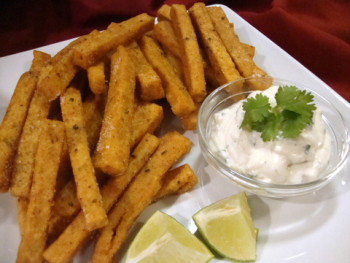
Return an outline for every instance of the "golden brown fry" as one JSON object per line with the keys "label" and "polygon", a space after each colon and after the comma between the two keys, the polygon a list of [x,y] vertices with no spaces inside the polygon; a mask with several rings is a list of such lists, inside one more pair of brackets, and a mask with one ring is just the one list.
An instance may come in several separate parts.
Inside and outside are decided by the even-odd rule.
{"label": "golden brown fry", "polygon": [[93,37],[94,35],[98,34],[98,30],[94,30],[88,35],[82,36],[72,42],[54,56],[49,64],[43,68],[40,74],[38,81],[38,90],[46,96],[48,100],[52,101],[65,91],[69,84],[73,79],[77,73],[80,68],[73,64],[72,58],[75,48],[80,44],[87,41],[88,39]]}
{"label": "golden brown fry", "polygon": [[44,95],[37,91],[36,91],[30,104],[27,116],[20,139],[16,155],[14,160],[12,173],[11,188],[10,190],[12,195],[18,197],[23,197],[28,198],[31,184],[34,165],[34,160],[35,154],[39,140],[39,136],[41,132],[41,122],[47,118],[50,107],[50,103]]}
{"label": "golden brown fry", "polygon": [[29,72],[35,76],[39,76],[41,71],[44,65],[45,66],[50,61],[51,57],[49,54],[36,50],[34,50],[33,53],[33,61]]}
{"label": "golden brown fry", "polygon": [[86,69],[100,61],[108,52],[120,45],[126,44],[132,40],[136,39],[142,35],[142,34],[151,30],[153,26],[154,22],[154,18],[144,13],[117,24],[112,22],[109,27],[95,36],[90,40],[83,43],[77,47],[75,51],[73,60],[75,64],[80,66]]}
{"label": "golden brown fry", "polygon": [[91,154],[95,149],[96,145],[98,141],[102,124],[106,98],[106,94],[101,94],[99,95],[92,95],[85,99],[83,103],[83,110],[84,126],[87,134],[87,138]]}
{"label": "golden brown fry", "polygon": [[164,86],[165,90],[166,97],[169,103],[174,114],[178,116],[184,116],[190,113],[195,110],[195,106],[193,101],[186,88],[174,71],[173,67],[171,65],[164,55],[163,51],[161,49],[154,39],[148,36],[144,36],[141,40],[141,44],[140,45],[143,52],[148,60],[155,69],[161,78]]}
{"label": "golden brown fry", "polygon": [[[207,8],[207,9],[212,21],[215,28],[229,53],[236,65],[238,70],[243,77],[262,77],[268,75],[256,65],[251,56],[247,53],[245,48],[239,40],[230,25],[230,23],[221,7],[214,6]],[[267,86],[255,85],[254,89],[263,89],[267,88]]]}
{"label": "golden brown fry", "polygon": [[106,86],[105,81],[106,83],[105,70],[105,62],[101,61],[95,65],[91,66],[87,69],[87,74],[88,78],[89,86],[91,90],[94,94],[98,95],[105,92],[106,90]]}
{"label": "golden brown fry", "polygon": [[169,20],[170,22],[171,18],[170,15],[170,11],[171,7],[169,5],[165,4],[164,4],[158,9],[157,13],[157,17],[160,21],[165,20]]}
{"label": "golden brown fry", "polygon": [[200,51],[195,31],[192,25],[190,17],[187,12],[186,7],[183,5],[174,4],[171,8],[171,16],[172,26],[174,30],[181,52],[181,59],[184,69],[185,82],[188,90],[192,98],[196,102],[202,102],[206,95],[206,84],[205,80],[203,64],[203,60]]}
{"label": "golden brown fry", "polygon": [[116,52],[111,59],[111,78],[108,93],[107,101],[99,139],[94,156],[94,165],[105,173],[114,176],[118,176],[124,173],[128,165],[130,150],[131,128],[131,122],[133,114],[134,106],[135,74],[135,66],[127,48],[119,46]]}
{"label": "golden brown fry", "polygon": [[241,44],[247,54],[252,58],[254,57],[255,53],[255,47],[251,45],[241,42]]}
{"label": "golden brown fry", "polygon": [[131,147],[136,146],[146,133],[152,133],[158,128],[161,123],[163,119],[163,108],[155,103],[142,103],[144,104],[137,105],[134,114],[132,121],[131,127],[131,138],[130,143]]}
{"label": "golden brown fry", "polygon": [[153,199],[153,203],[154,202],[166,196],[171,195],[178,195],[190,191],[196,185],[198,181],[197,177],[191,168],[187,163],[181,166],[171,170],[166,173],[163,179],[161,188]]}
{"label": "golden brown fry", "polygon": [[17,147],[28,110],[36,85],[36,78],[28,72],[25,72],[20,78],[17,84],[0,127],[0,192],[7,192],[10,186],[12,165],[13,160]]}
{"label": "golden brown fry", "polygon": [[189,10],[192,18],[198,30],[201,39],[205,48],[207,55],[217,77],[220,84],[224,84],[228,82],[236,80],[241,78],[239,73],[236,68],[231,58],[217,33],[214,28],[207,10],[204,3],[195,3]]}
{"label": "golden brown fry", "polygon": [[110,262],[114,255],[118,250],[124,241],[129,230],[140,213],[151,203],[153,198],[160,189],[163,176],[178,159],[189,151],[191,147],[191,143],[187,138],[176,132],[171,132],[164,135],[160,140],[160,144],[158,148],[142,170],[132,182],[110,213],[109,216],[109,224],[101,230],[101,234],[98,239],[96,245],[92,260],[93,263],[102,262]]}
{"label": "golden brown fry", "polygon": [[17,201],[17,219],[21,236],[24,234],[25,229],[26,215],[28,206],[28,202],[29,203],[27,198],[18,198]]}
{"label": "golden brown fry", "polygon": [[[104,209],[108,212],[116,200],[117,200],[129,183],[141,169],[158,146],[159,144],[159,139],[153,135],[147,134],[144,137],[132,153],[130,163],[126,172],[123,176],[111,178],[107,184],[102,188],[101,192],[103,199]],[[81,211],[78,215],[64,231],[54,243],[46,249],[43,255],[48,262],[62,263],[71,261],[76,253],[83,243],[89,236],[91,232],[86,227],[84,216]]]}
{"label": "golden brown fry", "polygon": [[184,75],[182,63],[180,58],[179,58],[174,55],[169,51],[165,48],[164,51],[166,57],[169,62],[172,66],[175,73],[180,79],[183,83],[184,81]]}
{"label": "golden brown fry", "polygon": [[144,56],[137,43],[133,42],[129,47],[132,55],[135,62],[136,68],[136,76],[139,82],[140,86],[140,96],[142,100],[146,101],[150,101],[160,99],[165,96],[160,77],[158,75],[149,63]]}
{"label": "golden brown fry", "polygon": [[44,126],[42,134],[41,134],[37,152],[35,158],[35,163],[33,179],[33,183],[31,189],[24,230],[17,255],[17,263],[26,262],[43,262],[42,253],[45,247],[47,237],[46,233],[48,226],[55,189],[57,173],[59,167],[60,159],[64,137],[64,126],[62,122],[50,120],[47,120]]}
{"label": "golden brown fry", "polygon": [[84,127],[84,123],[82,115],[82,105],[80,92],[73,88],[68,88],[63,96],[61,96],[61,105],[62,115],[64,122],[68,145],[69,153],[76,185],[77,189],[77,195],[85,216],[86,224],[88,229],[93,230],[101,227],[106,224],[108,220],[103,206],[102,199],[96,179],[93,165],[90,156],[86,133]]}
{"label": "golden brown fry", "polygon": [[196,110],[189,114],[190,115],[184,116],[180,118],[183,129],[188,130],[196,130],[197,126],[197,122],[198,114],[200,107],[201,104],[196,104]]}
{"label": "golden brown fry", "polygon": [[163,20],[165,21],[160,21],[156,24],[154,26],[153,30],[153,34],[156,40],[165,48],[178,58],[181,59],[181,52],[179,44],[172,25],[171,21]]}

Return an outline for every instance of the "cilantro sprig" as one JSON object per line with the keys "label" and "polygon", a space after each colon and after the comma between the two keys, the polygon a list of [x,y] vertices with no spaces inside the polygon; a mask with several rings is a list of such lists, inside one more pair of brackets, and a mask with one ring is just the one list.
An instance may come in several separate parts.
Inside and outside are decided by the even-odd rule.
{"label": "cilantro sprig", "polygon": [[316,107],[313,101],[313,95],[305,90],[301,90],[294,86],[280,86],[275,96],[276,102],[276,106],[272,107],[269,102],[268,97],[259,93],[254,97],[248,98],[243,104],[243,109],[246,111],[241,126],[242,129],[250,131],[254,130],[260,132],[263,141],[269,141],[274,140],[280,137],[287,138],[294,138],[298,137],[304,128],[308,125],[312,123],[313,114]]}

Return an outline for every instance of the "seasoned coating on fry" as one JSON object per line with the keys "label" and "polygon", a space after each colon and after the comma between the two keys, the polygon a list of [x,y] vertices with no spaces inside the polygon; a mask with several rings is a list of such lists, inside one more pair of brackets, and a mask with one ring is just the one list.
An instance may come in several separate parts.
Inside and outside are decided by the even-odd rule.
{"label": "seasoned coating on fry", "polygon": [[157,100],[165,97],[165,95],[160,78],[153,68],[149,63],[144,56],[137,43],[133,42],[129,47],[132,55],[135,62],[136,68],[136,76],[139,83],[140,89],[140,96],[142,100],[146,101],[150,101]]}
{"label": "seasoned coating on fry", "polygon": [[182,62],[186,85],[189,92],[193,100],[198,103],[202,101],[205,97],[207,93],[206,90],[206,84],[205,80],[203,64],[203,60],[200,51],[195,31],[192,25],[191,19],[187,12],[186,7],[183,5],[174,4],[171,8],[171,19],[173,28],[179,44],[180,50],[180,57]]}
{"label": "seasoned coating on fry", "polygon": [[35,158],[35,163],[33,179],[33,183],[31,189],[29,202],[27,210],[24,228],[20,245],[18,250],[16,262],[20,263],[23,262],[34,262],[32,263],[43,262],[42,253],[45,248],[47,237],[47,231],[56,184],[57,172],[59,167],[60,159],[64,137],[64,126],[62,122],[50,120],[47,120],[44,124],[43,130],[41,134],[37,152]]}
{"label": "seasoned coating on fry", "polygon": [[165,20],[169,20],[169,21],[171,20],[170,13],[171,6],[167,5],[168,4],[163,4],[157,11],[157,17],[159,21]]}
{"label": "seasoned coating on fry", "polygon": [[[221,7],[215,6],[206,8],[208,12],[213,23],[215,29],[218,33],[226,48],[233,60],[238,70],[243,77],[262,77],[267,75],[267,73],[257,66],[250,55],[246,52],[246,48],[244,46],[240,41],[234,32],[232,28],[230,23]],[[270,86],[268,82],[267,85],[257,85],[257,83],[252,83],[256,85],[254,85],[254,89],[261,90],[265,89]]]}
{"label": "seasoned coating on fry", "polygon": [[47,118],[50,107],[50,103],[42,93],[36,91],[31,101],[27,116],[19,142],[17,152],[14,160],[12,174],[11,185],[11,189],[10,189],[12,196],[28,198],[30,190],[34,165],[34,159],[42,127],[41,122]]}
{"label": "seasoned coating on fry", "polygon": [[104,61],[101,61],[95,65],[90,66],[87,70],[87,74],[88,78],[89,86],[91,90],[94,94],[98,95],[105,92],[106,90],[106,86],[105,81],[106,83],[105,69],[105,65]]}
{"label": "seasoned coating on fry", "polygon": [[108,219],[103,206],[102,199],[95,175],[95,171],[90,156],[86,133],[84,127],[84,123],[82,115],[82,108],[81,95],[79,91],[73,88],[68,88],[65,93],[60,99],[61,104],[62,116],[64,121],[70,158],[76,185],[79,201],[84,213],[87,226],[88,229],[93,230],[101,227],[107,223]]}
{"label": "seasoned coating on fry", "polygon": [[193,101],[186,88],[182,82],[176,74],[172,66],[166,58],[162,50],[155,40],[148,36],[144,36],[141,40],[140,45],[141,49],[145,55],[148,60],[155,69],[161,78],[165,90],[166,98],[170,105],[173,113],[178,116],[183,116],[188,114],[195,110],[195,106]]}
{"label": "seasoned coating on fry", "polygon": [[181,124],[184,130],[196,130],[197,126],[198,113],[200,108],[201,104],[196,104],[196,110],[191,113],[188,115],[184,116],[180,118]]}
{"label": "seasoned coating on fry", "polygon": [[109,224],[103,228],[97,241],[94,253],[92,258],[92,262],[111,262],[114,255],[118,250],[125,239],[128,232],[140,213],[151,203],[153,198],[161,187],[162,179],[164,175],[179,158],[190,151],[191,143],[188,139],[177,132],[169,132],[160,138],[160,145],[145,166],[140,172],[127,189],[109,214]]}
{"label": "seasoned coating on fry", "polygon": [[36,78],[28,72],[25,72],[20,78],[15,89],[0,127],[0,192],[7,192],[10,187],[12,164],[26,117],[28,110],[36,85]]}
{"label": "seasoned coating on fry", "polygon": [[228,82],[236,80],[240,78],[240,75],[235,66],[231,58],[226,49],[219,36],[215,30],[207,10],[204,3],[195,3],[189,10],[192,20],[196,26],[200,36],[201,41],[202,41],[205,48],[206,53],[217,77],[220,84],[224,84]]}
{"label": "seasoned coating on fry", "polygon": [[72,42],[54,56],[48,65],[45,66],[40,73],[38,81],[38,90],[46,96],[49,101],[56,99],[59,95],[63,93],[78,72],[79,68],[73,63],[72,58],[75,48],[80,44],[87,41],[88,39],[93,37],[94,35],[98,34],[98,30],[93,30],[90,34],[82,36]]}
{"label": "seasoned coating on fry", "polygon": [[161,188],[153,199],[153,203],[154,202],[166,196],[171,195],[178,195],[190,191],[196,185],[198,181],[197,177],[191,168],[188,164],[184,164],[167,172],[163,179]]}
{"label": "seasoned coating on fry", "polygon": [[31,66],[29,72],[35,76],[39,76],[41,71],[43,67],[44,66],[48,64],[51,58],[52,57],[48,54],[47,53],[36,50],[34,50],[33,53],[33,61]]}
{"label": "seasoned coating on fry", "polygon": [[130,143],[131,147],[135,146],[142,139],[144,135],[148,133],[152,134],[160,125],[163,119],[163,108],[157,104],[153,103],[144,103],[136,105],[136,106],[131,126],[131,139]]}
{"label": "seasoned coating on fry", "polygon": [[83,107],[83,111],[84,125],[87,135],[88,144],[89,144],[90,153],[93,153],[97,144],[99,137],[102,124],[103,117],[106,99],[106,94],[105,93],[98,95],[91,95],[85,99],[82,105]]}
{"label": "seasoned coating on fry", "polygon": [[111,75],[106,106],[101,129],[100,136],[93,159],[95,167],[112,176],[118,176],[124,173],[128,165],[130,150],[131,128],[131,123],[133,114],[134,106],[135,76],[135,65],[130,54],[128,49],[120,45],[111,58]]}
{"label": "seasoned coating on fry", "polygon": [[[107,184],[102,188],[101,192],[103,199],[104,207],[107,213],[114,203],[119,197],[133,178],[142,168],[159,145],[159,139],[153,135],[147,134],[144,137],[132,153],[130,163],[126,172],[123,176],[111,178]],[[45,259],[50,262],[63,263],[71,261],[78,250],[91,233],[86,227],[84,216],[81,211],[77,216],[58,238],[58,239],[47,248],[43,254]]]}
{"label": "seasoned coating on fry", "polygon": [[178,58],[181,59],[181,52],[179,44],[172,25],[171,21],[165,20],[161,21],[154,25],[153,31],[153,35],[156,40],[166,49],[169,51]]}
{"label": "seasoned coating on fry", "polygon": [[26,219],[26,215],[29,201],[28,198],[23,198],[19,197],[21,198],[17,198],[17,219],[21,236],[23,235],[25,230],[24,231]]}
{"label": "seasoned coating on fry", "polygon": [[109,52],[113,49],[120,45],[126,44],[129,42],[138,38],[146,32],[150,31],[152,29],[154,22],[154,17],[148,15],[144,13],[129,19],[117,24],[112,22],[107,29],[94,36],[92,39],[83,43],[76,48],[73,59],[74,63],[79,66],[86,69],[91,66],[95,64],[103,58]]}

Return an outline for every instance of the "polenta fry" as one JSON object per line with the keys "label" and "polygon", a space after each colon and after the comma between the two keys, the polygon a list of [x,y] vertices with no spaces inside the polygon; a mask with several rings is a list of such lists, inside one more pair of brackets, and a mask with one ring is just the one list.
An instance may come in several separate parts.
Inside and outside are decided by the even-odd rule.
{"label": "polenta fry", "polygon": [[184,116],[190,113],[195,110],[195,106],[193,101],[185,86],[176,74],[173,68],[169,62],[164,55],[164,54],[160,47],[153,38],[148,36],[144,36],[141,40],[141,44],[140,45],[143,52],[148,60],[158,73],[162,80],[163,86],[164,84],[166,98],[169,103],[174,114],[178,116]]}
{"label": "polenta fry", "polygon": [[119,46],[116,52],[111,59],[111,78],[108,93],[106,106],[99,139],[93,159],[95,167],[112,176],[118,176],[124,173],[128,165],[130,150],[131,128],[131,123],[134,107],[135,73],[135,67],[127,47]]}
{"label": "polenta fry", "polygon": [[[97,241],[94,253],[92,258],[92,262],[111,262],[113,255],[117,252],[124,240],[129,230],[140,213],[151,203],[153,198],[161,187],[161,182],[164,175],[178,159],[189,151],[191,147],[191,143],[187,138],[176,132],[169,132],[160,139],[160,145],[145,166],[135,178],[111,211],[109,215],[109,224],[101,230],[101,233]],[[143,187],[147,184],[147,188]]]}
{"label": "polenta fry", "polygon": [[102,199],[96,179],[93,165],[90,156],[86,133],[84,128],[84,124],[82,114],[82,105],[80,92],[73,88],[68,88],[65,93],[60,99],[61,103],[62,116],[64,121],[70,158],[77,189],[77,194],[81,206],[85,216],[86,224],[88,229],[93,230],[101,227],[107,223],[107,217],[103,206]]}
{"label": "polenta fry", "polygon": [[31,100],[36,87],[36,78],[28,72],[25,72],[20,78],[17,84],[0,127],[0,192],[7,192],[10,187],[12,164],[20,137]]}
{"label": "polenta fry", "polygon": [[131,127],[131,138],[130,142],[131,148],[138,144],[145,134],[148,133],[152,134],[159,126],[163,118],[163,108],[155,103],[143,103],[141,104],[136,106],[136,107],[132,121]]}
{"label": "polenta fry", "polygon": [[44,95],[37,91],[36,91],[30,104],[27,116],[20,139],[16,155],[14,160],[12,173],[11,186],[10,190],[12,195],[18,197],[24,197],[28,198],[30,190],[34,165],[35,152],[36,152],[42,125],[40,123],[47,118],[50,107],[50,103]]}
{"label": "polenta fry", "polygon": [[59,167],[60,159],[64,137],[64,126],[62,122],[50,120],[47,120],[44,124],[43,132],[42,132],[35,158],[35,163],[32,188],[31,186],[30,198],[27,210],[25,224],[21,242],[18,251],[16,262],[20,263],[23,262],[31,262],[35,263],[43,261],[42,254],[46,244],[47,235],[46,233],[48,226],[55,189],[57,173]]}
{"label": "polenta fry", "polygon": [[[147,134],[144,137],[132,153],[130,163],[126,172],[123,176],[115,177],[111,178],[107,184],[102,188],[101,192],[103,199],[104,209],[108,212],[114,203],[119,197],[130,182],[141,169],[159,145],[159,139],[153,135]],[[80,212],[77,216],[58,238],[58,239],[47,248],[43,254],[45,259],[49,262],[62,263],[71,261],[74,255],[91,233],[86,227],[86,225],[83,212]]]}
{"label": "polenta fry", "polygon": [[[216,75],[220,84],[225,84],[225,83],[239,79],[241,77],[234,64],[231,58],[221,40],[219,36],[215,30],[207,10],[204,3],[195,3],[189,10],[191,16],[198,30],[201,39],[205,47],[205,50]],[[235,91],[239,93],[239,90]]]}
{"label": "polenta fry", "polygon": [[105,70],[105,62],[101,61],[95,65],[91,66],[87,69],[87,74],[88,78],[89,86],[91,90],[94,94],[98,95],[105,92],[106,90],[106,86],[105,81],[106,83]]}
{"label": "polenta fry", "polygon": [[93,30],[90,34],[80,37],[72,42],[54,56],[49,64],[44,67],[40,73],[38,81],[38,89],[41,93],[45,95],[49,101],[56,99],[59,95],[63,93],[78,72],[79,69],[80,68],[73,64],[72,58],[75,48],[80,44],[87,41],[88,39],[93,37],[94,35],[98,34],[98,30]]}
{"label": "polenta fry", "polygon": [[[251,77],[262,77],[268,75],[263,70],[256,65],[251,56],[247,53],[245,48],[239,40],[230,25],[230,23],[221,7],[214,6],[212,7],[208,7],[207,9],[212,21],[215,28],[229,53],[236,65],[238,70],[242,76],[246,78]],[[271,85],[266,82],[267,86],[265,85],[260,85],[256,82],[252,83],[254,89],[261,90],[265,89]]]}
{"label": "polenta fry", "polygon": [[174,30],[181,51],[180,56],[184,70],[185,82],[189,92],[193,100],[198,103],[202,101],[205,97],[207,93],[206,90],[206,84],[205,80],[203,64],[203,60],[200,51],[199,46],[195,32],[190,18],[184,5],[173,4],[171,8],[171,16],[172,26]]}
{"label": "polenta fry", "polygon": [[171,7],[169,5],[165,4],[164,4],[157,10],[157,16],[158,20],[162,21],[163,20],[169,20],[170,22],[171,18],[170,15],[170,11]]}
{"label": "polenta fry", "polygon": [[140,85],[140,96],[142,100],[147,101],[151,101],[163,98],[165,96],[160,77],[158,75],[146,59],[140,49],[137,43],[133,42],[130,46],[130,50],[135,62],[136,68],[136,76],[138,81]]}
{"label": "polenta fry", "polygon": [[180,59],[181,59],[181,53],[179,44],[172,25],[171,21],[163,20],[165,21],[160,21],[156,24],[154,26],[153,31],[153,35],[158,42],[161,43],[162,46],[169,51],[174,55]]}
{"label": "polenta fry", "polygon": [[75,64],[80,66],[86,69],[95,64],[99,61],[110,51],[115,48],[119,45],[125,44],[139,37],[144,33],[152,29],[154,22],[154,18],[144,13],[117,24],[112,22],[107,29],[94,36],[92,39],[81,44],[75,49],[73,60]]}
{"label": "polenta fry", "polygon": [[153,203],[154,202],[166,196],[173,195],[178,195],[182,193],[188,192],[190,190],[196,185],[198,181],[197,177],[191,168],[187,163],[183,165],[178,167],[171,170],[166,173],[163,179],[161,188],[153,199]]}
{"label": "polenta fry", "polygon": [[28,198],[18,198],[17,201],[17,219],[21,236],[24,234],[25,229],[26,215],[29,201]]}
{"label": "polenta fry", "polygon": [[188,115],[184,116],[180,118],[181,124],[184,130],[195,130],[197,127],[197,122],[198,114],[201,104],[196,104],[196,108],[195,111],[194,111]]}

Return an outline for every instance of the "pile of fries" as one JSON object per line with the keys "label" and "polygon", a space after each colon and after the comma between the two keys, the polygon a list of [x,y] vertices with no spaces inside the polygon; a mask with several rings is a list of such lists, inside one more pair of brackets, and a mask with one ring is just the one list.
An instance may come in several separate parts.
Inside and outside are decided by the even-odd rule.
{"label": "pile of fries", "polygon": [[[190,141],[177,131],[171,131],[159,137],[155,136],[163,122],[163,107],[168,103],[173,114],[180,120],[184,130],[195,130],[199,106],[211,88],[244,77],[267,75],[253,62],[254,48],[241,42],[220,6],[207,7],[202,3],[195,3],[188,11],[184,5],[163,6],[159,9],[156,22],[155,18],[146,14],[142,14],[120,23],[112,23],[102,32],[94,31],[73,41],[53,57],[40,51],[34,51],[34,57],[30,69],[20,77],[0,128],[0,192],[9,192],[18,200],[18,219],[21,235],[21,242],[18,249],[17,262],[71,262],[77,252],[93,238],[97,239],[91,262],[111,262],[126,238],[135,220],[146,207],[167,195],[183,193],[193,189],[198,179],[188,164],[173,168],[178,160],[192,149]],[[267,87],[251,84],[252,89],[263,89]],[[240,91],[236,86],[234,92]]]}

